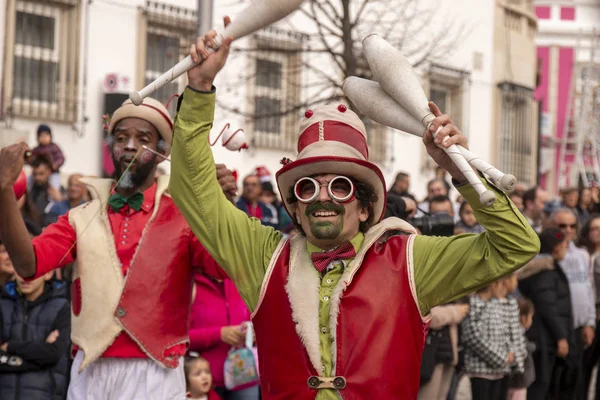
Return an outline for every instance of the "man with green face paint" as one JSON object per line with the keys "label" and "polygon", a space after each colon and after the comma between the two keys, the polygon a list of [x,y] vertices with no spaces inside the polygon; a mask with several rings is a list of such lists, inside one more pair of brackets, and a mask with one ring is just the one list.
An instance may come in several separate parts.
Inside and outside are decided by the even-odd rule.
{"label": "man with green face paint", "polygon": [[421,355],[433,307],[470,293],[519,268],[538,253],[539,242],[533,230],[506,196],[483,179],[485,185],[496,192],[497,200],[492,206],[482,207],[476,193],[439,145],[466,144],[466,137],[431,103],[431,111],[436,116],[431,128],[443,127],[435,141],[428,130],[423,141],[431,157],[451,174],[460,193],[472,205],[477,219],[487,229],[483,234],[448,237],[418,236],[411,225],[394,217],[382,220],[386,202],[385,181],[379,168],[368,160],[367,132],[360,118],[344,105],[320,106],[306,112],[299,126],[298,155],[295,161],[284,159],[276,177],[284,205],[301,232],[289,239],[236,209],[223,195],[208,142],[215,106],[214,78],[225,62],[229,49],[229,39],[215,53],[208,54],[204,43],[213,43],[213,31],[193,44],[189,53],[195,62],[202,58],[204,62],[188,72],[189,85],[180,100],[174,132],[170,193],[194,232],[235,283],[251,311],[257,340],[262,392],[264,399],[417,399]]}

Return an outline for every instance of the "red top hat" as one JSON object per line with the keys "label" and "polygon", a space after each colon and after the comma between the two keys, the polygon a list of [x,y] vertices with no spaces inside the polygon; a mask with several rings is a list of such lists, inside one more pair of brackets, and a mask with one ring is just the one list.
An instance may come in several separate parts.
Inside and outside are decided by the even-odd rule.
{"label": "red top hat", "polygon": [[298,155],[296,160],[287,164],[277,172],[276,177],[279,190],[285,206],[289,214],[293,215],[291,208],[287,201],[290,192],[297,180],[303,177],[321,174],[337,174],[347,176],[361,182],[366,182],[374,186],[378,199],[373,205],[374,223],[379,222],[384,216],[386,200],[385,180],[379,168],[368,160],[368,147],[367,134],[364,124],[357,115],[342,104],[337,106],[333,105],[319,106],[307,111],[299,126]]}

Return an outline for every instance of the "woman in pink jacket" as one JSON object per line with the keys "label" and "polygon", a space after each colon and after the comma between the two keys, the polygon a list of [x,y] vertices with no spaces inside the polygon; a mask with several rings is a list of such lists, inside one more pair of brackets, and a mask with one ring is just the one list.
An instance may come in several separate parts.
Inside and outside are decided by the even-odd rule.
{"label": "woman in pink jacket", "polygon": [[241,324],[250,320],[250,313],[232,281],[228,279],[224,281],[219,281],[201,273],[195,273],[195,297],[191,312],[190,339],[190,350],[198,352],[210,363],[211,370],[216,392],[225,400],[259,400],[259,387],[257,381],[255,385],[236,391],[230,391],[225,388],[224,377],[224,364],[228,353],[232,346],[243,346],[245,341],[245,334]]}

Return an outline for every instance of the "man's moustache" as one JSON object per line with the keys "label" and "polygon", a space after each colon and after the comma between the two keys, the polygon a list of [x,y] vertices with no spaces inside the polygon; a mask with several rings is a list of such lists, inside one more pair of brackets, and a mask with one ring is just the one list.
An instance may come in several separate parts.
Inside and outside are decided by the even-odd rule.
{"label": "man's moustache", "polygon": [[344,214],[345,210],[343,206],[336,204],[332,202],[315,202],[308,206],[305,212],[305,215],[308,216],[313,213],[319,211],[333,211],[339,214]]}

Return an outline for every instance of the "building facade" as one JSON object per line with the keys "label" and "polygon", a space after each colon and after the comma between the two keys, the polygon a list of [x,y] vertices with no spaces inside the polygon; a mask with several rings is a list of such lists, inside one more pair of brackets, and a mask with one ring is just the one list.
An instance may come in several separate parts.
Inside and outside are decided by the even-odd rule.
{"label": "building facade", "polygon": [[[541,132],[540,183],[553,194],[557,194],[561,188],[572,187],[585,183],[600,182],[597,173],[598,152],[592,158],[591,151],[600,134],[598,123],[600,96],[600,2],[591,0],[555,1],[535,1],[535,10],[539,23],[539,32],[536,38],[539,80],[536,96],[540,103],[541,115]],[[583,80],[590,64],[596,64],[595,80]],[[596,108],[592,106],[585,110],[582,106],[583,97],[596,104]],[[580,176],[582,170],[586,176],[587,182],[583,182]],[[591,125],[586,123],[591,118]]]}
{"label": "building facade", "polygon": [[[62,147],[67,158],[62,173],[80,172],[93,175],[110,174],[110,160],[104,147],[103,116],[118,107],[130,91],[142,87],[168,69],[185,55],[196,30],[196,0],[91,0],[0,0],[0,53],[2,76],[0,99],[0,146],[24,139],[34,146],[37,124],[46,123],[52,127],[55,141]],[[445,54],[422,63],[418,69],[428,96],[442,108],[468,136],[471,151],[527,183],[535,183],[537,159],[537,106],[533,97],[536,72],[535,34],[537,22],[531,2],[514,0],[445,0],[420,2],[431,6],[431,25],[442,26],[449,15],[466,29],[459,42]],[[218,139],[213,148],[216,160],[238,171],[239,177],[252,173],[258,165],[265,166],[274,176],[283,157],[294,158],[298,123],[311,99],[321,90],[312,85],[321,73],[336,74],[330,58],[313,53],[315,29],[301,12],[291,17],[254,35],[236,42],[228,63],[217,80],[218,104],[212,140],[227,126],[232,130],[244,129],[250,149],[239,152],[226,150]],[[419,197],[425,196],[425,182],[433,177],[433,166],[426,154],[420,138],[381,127],[366,121],[370,131],[371,154],[390,184],[399,170],[412,175],[412,191]],[[154,94],[174,113],[176,102],[175,94],[182,91],[186,83],[183,77]],[[214,26],[219,26],[221,15],[236,16],[249,2],[214,2]],[[333,89],[330,101],[341,102],[343,94]],[[377,33],[378,26],[366,27]],[[357,60],[357,72],[361,67],[361,60]],[[162,165],[168,171],[169,163]]]}

